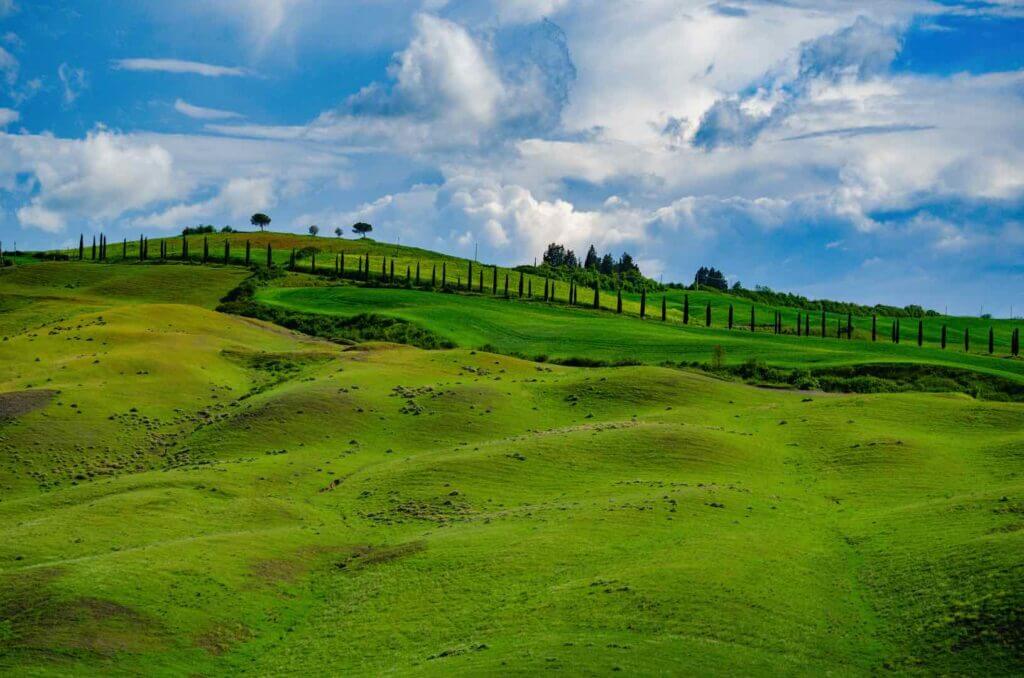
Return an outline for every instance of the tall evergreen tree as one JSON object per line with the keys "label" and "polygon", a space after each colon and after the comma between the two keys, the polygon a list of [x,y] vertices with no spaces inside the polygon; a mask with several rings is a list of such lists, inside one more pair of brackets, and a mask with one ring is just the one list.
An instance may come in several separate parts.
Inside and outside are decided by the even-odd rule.
{"label": "tall evergreen tree", "polygon": [[468,291],[472,291],[473,269],[473,263],[471,259],[468,263],[467,288]]}
{"label": "tall evergreen tree", "polygon": [[[144,236],[140,235],[139,241],[138,252],[138,257],[140,261],[144,261]],[[204,264],[205,262],[205,254],[204,256]]]}
{"label": "tall evergreen tree", "polygon": [[683,317],[683,324],[685,325],[689,323],[690,309],[688,294],[684,294]]}
{"label": "tall evergreen tree", "polygon": [[524,274],[520,270],[520,274],[518,288],[518,294],[519,298],[523,298],[524,294]]}
{"label": "tall evergreen tree", "polygon": [[484,268],[480,267],[478,273],[478,291],[483,294],[484,284],[484,274],[483,269]]}
{"label": "tall evergreen tree", "polygon": [[622,312],[622,296],[621,287],[617,289],[617,295],[616,312],[621,315]]}
{"label": "tall evergreen tree", "polygon": [[442,261],[442,288],[447,286],[446,279],[446,261]]}
{"label": "tall evergreen tree", "polygon": [[1017,357],[1019,354],[1020,345],[1019,338],[1019,328],[1015,328],[1012,333],[1011,340],[1011,352],[1014,357]]}
{"label": "tall evergreen tree", "polygon": [[557,285],[555,280],[551,280],[550,300],[553,302],[556,298]]}
{"label": "tall evergreen tree", "polygon": [[821,312],[822,313],[821,318],[821,337],[823,340],[826,336],[826,319],[827,313],[823,308]]}
{"label": "tall evergreen tree", "polygon": [[665,296],[663,294],[661,309],[661,319],[663,322],[667,320],[667,301]]}
{"label": "tall evergreen tree", "polygon": [[122,261],[126,260],[127,258],[127,241],[126,236],[124,239],[123,237],[122,250]]}
{"label": "tall evergreen tree", "polygon": [[406,279],[405,281],[407,285],[408,286],[411,282],[411,265],[407,265],[406,275]]}
{"label": "tall evergreen tree", "polygon": [[900,344],[901,340],[901,322],[898,317],[896,320],[896,344]]}
{"label": "tall evergreen tree", "polygon": [[225,239],[224,244],[224,263],[226,266],[229,262],[230,254],[230,244],[229,240]]}
{"label": "tall evergreen tree", "polygon": [[750,330],[752,333],[756,331],[756,310],[754,305],[752,303],[751,307]]}
{"label": "tall evergreen tree", "polygon": [[712,309],[711,304],[709,301],[706,306],[706,327],[711,327],[712,323]]}
{"label": "tall evergreen tree", "polygon": [[988,338],[988,352],[990,355],[994,353],[994,329],[990,326]]}
{"label": "tall evergreen tree", "polygon": [[872,314],[872,342],[875,342],[877,339],[877,315]]}
{"label": "tall evergreen tree", "polygon": [[593,308],[598,310],[600,307],[600,294],[599,296],[600,285],[595,283],[594,291]]}
{"label": "tall evergreen tree", "polygon": [[96,236],[94,235],[92,239],[91,258],[92,262],[96,260],[97,252],[97,247]]}
{"label": "tall evergreen tree", "polygon": [[528,290],[527,292],[528,298],[532,299],[533,298],[532,289],[532,278],[528,280]]}
{"label": "tall evergreen tree", "polygon": [[804,333],[805,338],[810,336],[810,314],[805,312],[804,319],[804,326],[805,324]]}
{"label": "tall evergreen tree", "polygon": [[507,272],[504,277],[504,296],[506,299],[509,298],[509,275]]}
{"label": "tall evergreen tree", "polygon": [[208,260],[208,238],[204,235],[203,242],[203,247],[202,264],[206,264]]}
{"label": "tall evergreen tree", "polygon": [[492,294],[496,296],[498,295],[498,267],[493,267],[492,290]]}
{"label": "tall evergreen tree", "polygon": [[965,353],[970,351],[970,341],[969,328],[965,328],[964,333],[964,349]]}
{"label": "tall evergreen tree", "polygon": [[798,312],[796,323],[797,335],[798,337],[802,336],[802,313]]}
{"label": "tall evergreen tree", "polygon": [[417,260],[416,271],[415,283],[418,287],[420,285],[421,277],[421,265],[419,260]]}
{"label": "tall evergreen tree", "polygon": [[641,296],[640,315],[641,319],[644,319],[646,315],[646,289],[647,288],[643,287]]}
{"label": "tall evergreen tree", "polygon": [[549,299],[549,282],[547,278],[545,278],[544,294],[543,298],[546,303]]}
{"label": "tall evergreen tree", "polygon": [[941,335],[940,344],[942,349],[945,349],[947,345],[947,326],[944,324],[941,329]]}
{"label": "tall evergreen tree", "polygon": [[295,271],[296,267],[296,251],[293,247],[290,251],[289,260],[289,270]]}
{"label": "tall evergreen tree", "polygon": [[[390,282],[394,282],[395,278],[395,263],[393,257],[390,262],[390,273],[389,278]],[[315,253],[314,255],[314,262],[315,260]]]}
{"label": "tall evergreen tree", "polygon": [[848,312],[847,321],[847,340],[852,339],[853,326],[852,325],[852,313]]}
{"label": "tall evergreen tree", "polygon": [[891,342],[895,344],[897,341],[897,329],[896,322],[894,319],[891,326]]}
{"label": "tall evergreen tree", "polygon": [[924,338],[923,329],[923,320],[919,319],[918,330],[918,340],[917,342],[919,347],[922,347]]}
{"label": "tall evergreen tree", "polygon": [[247,239],[246,241],[245,254],[245,265],[246,267],[250,266],[251,260],[251,241]]}
{"label": "tall evergreen tree", "polygon": [[431,283],[431,287],[436,287],[436,263],[434,263],[432,268]]}

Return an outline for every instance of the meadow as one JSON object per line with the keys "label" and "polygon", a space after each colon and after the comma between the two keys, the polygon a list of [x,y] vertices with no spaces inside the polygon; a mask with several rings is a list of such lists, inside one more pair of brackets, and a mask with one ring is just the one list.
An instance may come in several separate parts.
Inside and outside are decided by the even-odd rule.
{"label": "meadow", "polygon": [[[329,317],[367,313],[402,318],[457,345],[438,351],[378,342],[332,342],[215,309],[250,273],[239,266],[138,263],[41,262],[0,269],[0,672],[9,675],[283,675],[502,675],[557,671],[574,674],[799,675],[893,673],[1019,675],[1024,664],[1024,405],[948,393],[846,394],[759,388],[690,367],[711,360],[717,344],[733,364],[755,357],[775,367],[808,368],[882,362],[956,367],[1017,382],[1024,380],[1021,359],[952,349],[710,328],[527,300],[362,285],[293,273],[256,289],[254,304]],[[624,367],[569,367],[551,363],[553,358],[646,362]]]}

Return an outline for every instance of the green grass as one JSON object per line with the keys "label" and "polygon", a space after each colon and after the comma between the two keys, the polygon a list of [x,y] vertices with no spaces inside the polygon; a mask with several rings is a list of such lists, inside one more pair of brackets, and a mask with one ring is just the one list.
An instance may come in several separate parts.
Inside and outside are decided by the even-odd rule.
{"label": "green grass", "polygon": [[915,362],[964,368],[1024,381],[1024,360],[962,352],[953,348],[942,349],[884,342],[798,336],[691,326],[655,319],[646,320],[583,308],[569,308],[563,305],[495,298],[485,295],[438,294],[413,290],[340,285],[336,286],[270,287],[259,289],[256,300],[285,309],[343,316],[373,313],[414,322],[465,348],[490,347],[499,352],[531,357],[546,356],[553,359],[586,358],[608,361],[636,360],[648,364],[710,362],[715,345],[724,347],[727,364],[737,365],[753,357],[775,366],[791,368],[813,368],[877,362]]}
{"label": "green grass", "polygon": [[[612,358],[627,349],[646,360],[704,358],[711,343],[727,341],[730,360],[750,350],[780,364],[842,364],[871,344],[710,331],[545,305],[400,290],[331,287],[266,291],[268,301],[350,315],[366,304],[379,314],[407,317],[468,347],[437,352],[376,343],[343,346],[210,309],[242,276],[235,268],[44,264],[34,273],[0,273],[0,296],[20,318],[0,345],[0,672],[9,675],[282,675],[505,675],[557,670],[573,674],[801,675],[895,673],[1019,675],[1024,656],[1020,610],[1024,608],[1024,406],[943,394],[831,395],[755,388],[692,371],[657,367],[569,368],[471,350],[486,341],[514,351],[542,340],[569,355]],[[877,347],[888,356],[919,359],[916,347]],[[969,355],[980,366],[1015,362]],[[45,314],[32,321],[31,312],[43,298]]]}

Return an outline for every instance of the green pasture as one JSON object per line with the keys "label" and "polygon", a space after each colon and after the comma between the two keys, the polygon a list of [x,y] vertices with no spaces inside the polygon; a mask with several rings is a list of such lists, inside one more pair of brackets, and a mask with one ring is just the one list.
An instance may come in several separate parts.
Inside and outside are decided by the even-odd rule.
{"label": "green pasture", "polygon": [[[943,362],[1020,379],[1020,361],[913,346],[731,331],[485,296],[331,284],[299,275],[257,294],[261,303],[342,316],[366,311],[408,319],[455,340],[461,348],[436,352],[388,344],[342,346],[213,309],[247,273],[236,266],[52,262],[0,271],[0,675],[515,675],[556,672],[572,675],[1019,675],[1024,664],[1024,406],[948,394],[841,395],[762,389],[656,363],[707,360],[712,346],[723,345],[728,362],[755,356],[780,365],[844,364],[861,360]],[[486,343],[502,353],[639,360],[651,365],[574,369],[478,350]]]}

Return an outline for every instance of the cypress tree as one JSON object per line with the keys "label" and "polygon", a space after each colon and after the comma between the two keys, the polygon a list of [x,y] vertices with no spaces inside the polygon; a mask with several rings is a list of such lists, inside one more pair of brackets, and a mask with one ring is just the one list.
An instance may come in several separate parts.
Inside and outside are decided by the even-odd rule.
{"label": "cypress tree", "polygon": [[642,290],[640,311],[640,315],[641,319],[644,319],[646,314],[646,290],[645,286]]}
{"label": "cypress tree", "polygon": [[894,319],[891,326],[891,343],[897,343],[897,329],[896,322]]}
{"label": "cypress tree", "polygon": [[827,313],[822,309],[821,324],[821,337],[823,340],[826,336],[826,319]]}
{"label": "cypress tree", "polygon": [[446,287],[447,283],[446,282],[446,261],[443,261],[442,266],[442,287]]}
{"label": "cypress tree", "polygon": [[667,318],[667,301],[665,296],[663,295],[662,303],[661,308],[661,320],[664,322]]}
{"label": "cypress tree", "polygon": [[97,249],[96,238],[94,234],[92,239],[91,260],[96,261]]}
{"label": "cypress tree", "polygon": [[555,301],[556,293],[556,282],[557,281],[553,280],[551,282],[550,299],[552,302]]}
{"label": "cypress tree", "polygon": [[841,319],[837,317],[837,328],[836,337],[837,339],[841,338],[842,334],[842,326]]}
{"label": "cypress tree", "polygon": [[187,237],[183,233],[182,238],[182,253],[181,258],[184,262],[188,257],[188,251],[187,246],[188,242]]}
{"label": "cypress tree", "polygon": [[545,278],[544,294],[543,298],[546,303],[549,299],[549,279]]}
{"label": "cypress tree", "polygon": [[432,287],[436,287],[436,263],[434,263],[432,269],[431,285]]}
{"label": "cypress tree", "polygon": [[387,281],[387,261],[386,256],[382,257],[382,262],[381,277],[382,281]]}
{"label": "cypress tree", "polygon": [[923,320],[919,319],[918,334],[918,346],[921,347],[923,346]]}
{"label": "cypress tree", "polygon": [[809,313],[804,315],[804,321],[805,325],[804,330],[804,336],[809,336],[810,334],[809,328],[810,324],[809,320],[810,314]]}
{"label": "cypress tree", "polygon": [[[138,251],[138,257],[140,261],[144,260],[144,236],[140,235]],[[204,258],[204,264],[205,262],[205,256]]]}
{"label": "cypress tree", "polygon": [[411,281],[411,265],[407,265],[406,276],[406,284],[408,285]]}
{"label": "cypress tree", "polygon": [[872,342],[875,342],[877,339],[877,316],[873,314],[872,317]]}
{"label": "cypress tree", "polygon": [[896,344],[900,344],[901,340],[901,322],[898,317],[896,320]]}
{"label": "cypress tree", "polygon": [[370,256],[368,251],[365,256],[365,260],[363,268],[364,279],[368,282],[370,279]]}
{"label": "cypress tree", "polygon": [[296,253],[295,248],[292,248],[290,252],[289,261],[289,269],[293,271],[296,269]]}
{"label": "cypress tree", "polygon": [[683,319],[683,324],[685,325],[689,323],[689,317],[690,313],[689,302],[688,294],[684,294]]}
{"label": "cypress tree", "polygon": [[394,259],[393,257],[390,263],[390,281],[394,283],[395,277],[395,266]]}
{"label": "cypress tree", "polygon": [[1019,340],[1019,328],[1014,328],[1011,339],[1011,352],[1014,357],[1019,356],[1019,349],[1020,345]]}
{"label": "cypress tree", "polygon": [[524,294],[524,275],[521,271],[519,280],[518,291],[519,298],[523,298]]}
{"label": "cypress tree", "polygon": [[706,306],[706,327],[711,327],[712,321],[712,311],[710,302],[708,302]]}
{"label": "cypress tree", "polygon": [[947,326],[943,324],[941,331],[941,349],[945,349],[947,345]]}
{"label": "cypress tree", "polygon": [[246,242],[245,255],[245,264],[247,268],[250,265],[251,261],[251,242],[247,238]]}
{"label": "cypress tree", "polygon": [[751,307],[750,326],[750,330],[752,333],[756,331],[756,313],[754,305],[752,303]]}
{"label": "cypress tree", "polygon": [[225,265],[229,263],[230,253],[230,244],[229,240],[225,239],[224,246],[224,263]]}
{"label": "cypress tree", "polygon": [[528,280],[527,285],[528,289],[527,290],[527,294],[528,298],[532,299],[533,298],[532,291],[532,278]]}
{"label": "cypress tree", "polygon": [[273,263],[272,256],[272,246],[268,241],[266,249],[266,266],[268,270],[272,267]]}
{"label": "cypress tree", "polygon": [[467,288],[470,292],[472,287],[473,271],[473,263],[471,259],[468,263]]}
{"label": "cypress tree", "polygon": [[599,284],[595,284],[594,292],[593,309],[599,309],[600,307]]}
{"label": "cypress tree", "polygon": [[852,324],[852,313],[848,312],[847,323],[847,340],[852,339],[852,333],[853,329]]}
{"label": "cypress tree", "polygon": [[988,352],[990,355],[994,353],[994,330],[990,325],[990,329],[988,339]]}
{"label": "cypress tree", "polygon": [[79,251],[79,261],[84,260],[84,234],[80,234]]}
{"label": "cypress tree", "polygon": [[203,250],[202,263],[206,265],[208,258],[208,238],[204,235],[203,242]]}
{"label": "cypress tree", "polygon": [[798,337],[802,336],[802,313],[798,312],[796,323],[797,335]]}
{"label": "cypress tree", "polygon": [[506,273],[504,279],[504,295],[506,299],[509,298],[509,275],[510,274]]}
{"label": "cypress tree", "polygon": [[492,292],[492,294],[496,296],[498,293],[498,268],[495,266],[493,269]]}
{"label": "cypress tree", "polygon": [[420,261],[418,260],[417,259],[416,274],[416,285],[418,286],[420,285],[421,273]]}
{"label": "cypress tree", "polygon": [[617,297],[616,312],[621,315],[622,312],[622,298],[621,287],[617,291]]}
{"label": "cypress tree", "polygon": [[574,304],[574,297],[575,283],[571,278],[570,283],[569,294],[568,299],[568,303],[570,306]]}
{"label": "cypress tree", "polygon": [[964,335],[964,349],[965,353],[970,351],[970,341],[969,328],[965,328]]}

